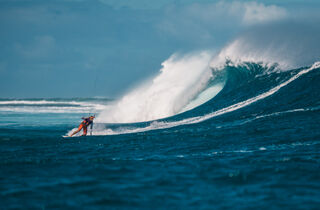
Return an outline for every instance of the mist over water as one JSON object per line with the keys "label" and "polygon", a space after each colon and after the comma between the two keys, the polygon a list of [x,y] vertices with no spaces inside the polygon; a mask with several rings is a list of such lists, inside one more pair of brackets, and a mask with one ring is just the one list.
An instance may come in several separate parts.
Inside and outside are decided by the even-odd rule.
{"label": "mist over water", "polygon": [[310,66],[319,60],[320,56],[320,40],[314,35],[320,33],[320,29],[317,25],[317,23],[308,23],[287,21],[283,21],[278,23],[270,23],[252,27],[246,30],[228,43],[221,49],[219,53],[211,62],[211,66],[223,66],[226,58],[235,64],[245,62],[250,62],[263,63],[269,66],[276,64],[279,66],[278,70],[286,71],[295,68]]}

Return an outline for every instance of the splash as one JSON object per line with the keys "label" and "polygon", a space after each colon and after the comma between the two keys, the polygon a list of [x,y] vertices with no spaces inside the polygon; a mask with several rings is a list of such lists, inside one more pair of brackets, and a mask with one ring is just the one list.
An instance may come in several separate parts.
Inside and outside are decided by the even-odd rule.
{"label": "splash", "polygon": [[223,87],[224,82],[212,83],[215,77],[209,66],[209,62],[211,59],[211,53],[207,52],[200,52],[202,53],[191,54],[182,56],[174,55],[164,62],[162,64],[163,67],[158,75],[152,80],[146,82],[137,88],[127,94],[114,104],[102,112],[98,117],[96,121],[98,122],[119,123],[126,123],[148,121],[168,117],[191,109],[209,100],[217,94]]}

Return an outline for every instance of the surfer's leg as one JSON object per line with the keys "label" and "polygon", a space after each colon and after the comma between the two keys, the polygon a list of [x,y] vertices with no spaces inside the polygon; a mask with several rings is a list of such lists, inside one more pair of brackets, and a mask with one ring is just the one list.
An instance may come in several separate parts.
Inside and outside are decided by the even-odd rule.
{"label": "surfer's leg", "polygon": [[86,136],[87,134],[87,126],[83,126],[83,136]]}
{"label": "surfer's leg", "polygon": [[80,132],[83,127],[83,124],[81,123],[78,128],[78,130],[77,130],[70,135],[71,136],[75,135],[76,133]]}

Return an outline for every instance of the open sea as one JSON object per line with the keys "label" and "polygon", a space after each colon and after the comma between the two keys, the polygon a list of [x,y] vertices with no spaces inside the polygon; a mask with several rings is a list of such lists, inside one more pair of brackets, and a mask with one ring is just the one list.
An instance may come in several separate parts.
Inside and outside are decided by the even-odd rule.
{"label": "open sea", "polygon": [[[156,120],[121,123],[104,122],[99,114],[112,105],[115,101],[104,98],[0,98],[0,209],[180,209],[320,209],[320,63],[282,71],[277,70],[276,66],[268,67],[259,63],[243,63],[239,65],[227,65],[223,68],[223,88],[203,103],[171,116]],[[96,113],[98,117],[87,137],[62,138],[80,125],[81,117]],[[222,82],[213,82],[206,85],[211,88]]]}

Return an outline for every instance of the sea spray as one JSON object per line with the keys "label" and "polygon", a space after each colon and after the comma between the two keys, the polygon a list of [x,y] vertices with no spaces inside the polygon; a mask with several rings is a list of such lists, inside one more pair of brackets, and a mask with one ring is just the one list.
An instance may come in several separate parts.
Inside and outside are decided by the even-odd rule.
{"label": "sea spray", "polygon": [[[209,62],[212,55],[208,52],[202,52],[182,56],[176,55],[171,56],[169,59],[162,63],[163,68],[161,69],[159,74],[152,81],[148,81],[124,96],[112,106],[103,111],[98,117],[96,122],[120,123],[137,122],[148,121],[168,117],[195,107],[199,105],[199,103],[194,102],[190,104],[208,85],[214,76],[209,66]],[[210,99],[222,89],[221,84],[219,88],[211,89],[211,95],[205,94],[206,99],[201,98],[202,103],[203,103]]]}
{"label": "sea spray", "polygon": [[308,24],[282,22],[277,24],[265,24],[261,26],[256,26],[249,29],[239,35],[223,47],[218,54],[214,57],[210,63],[211,68],[222,68],[225,64],[226,60],[230,60],[234,65],[239,64],[243,64],[244,62],[261,63],[267,66],[277,64],[280,70],[285,71],[302,67],[309,66],[318,61],[319,61],[320,49],[320,43],[318,37],[313,34],[319,34],[319,29]]}

